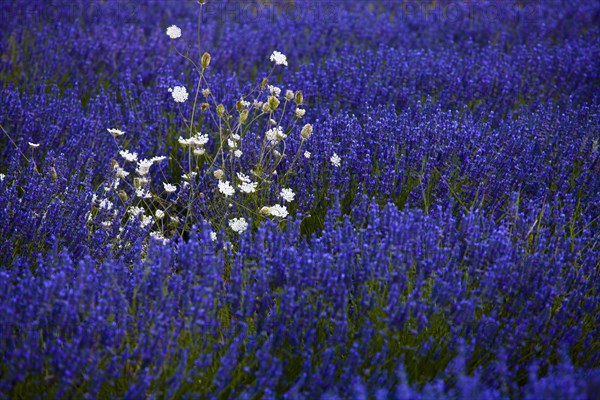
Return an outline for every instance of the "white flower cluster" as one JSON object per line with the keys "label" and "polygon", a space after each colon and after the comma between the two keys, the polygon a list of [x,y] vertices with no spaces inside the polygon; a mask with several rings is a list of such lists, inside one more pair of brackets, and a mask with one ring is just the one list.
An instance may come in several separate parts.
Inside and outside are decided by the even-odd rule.
{"label": "white flower cluster", "polygon": [[183,86],[176,86],[173,88],[169,88],[169,91],[176,102],[181,103],[187,101],[189,95],[186,88]]}
{"label": "white flower cluster", "polygon": [[288,212],[286,207],[281,205],[276,204],[276,205],[268,207],[264,207],[260,210],[261,214],[275,217],[280,218],[284,218],[288,216]]}
{"label": "white flower cluster", "polygon": [[274,145],[278,142],[287,138],[287,135],[283,133],[283,129],[281,126],[277,126],[268,130],[265,135],[266,138],[269,143],[269,144]]}
{"label": "white flower cluster", "polygon": [[126,133],[118,129],[112,129],[108,128],[107,131],[116,138],[116,137],[121,136],[125,134]]}
{"label": "white flower cluster", "polygon": [[240,234],[246,230],[248,226],[248,224],[245,219],[246,218],[234,218],[230,220],[229,221],[229,225],[233,231],[234,231],[239,234]]}
{"label": "white flower cluster", "polygon": [[270,61],[275,63],[277,65],[281,65],[288,66],[287,59],[285,55],[278,51],[273,51],[273,52],[270,57]]}
{"label": "white flower cluster", "polygon": [[207,134],[202,134],[198,133],[190,138],[186,139],[179,136],[178,142],[181,146],[185,147],[190,146],[193,150],[193,154],[197,156],[204,154],[206,150],[205,151],[204,145],[208,144],[209,138]]}
{"label": "white flower cluster", "polygon": [[166,31],[167,35],[172,39],[176,39],[181,37],[182,32],[180,28],[179,27],[175,25],[172,25],[168,27]]}
{"label": "white flower cluster", "polygon": [[220,180],[218,184],[219,191],[227,197],[233,196],[235,192],[235,190],[229,181],[224,181]]}
{"label": "white flower cluster", "polygon": [[330,163],[331,162],[333,166],[338,167],[340,167],[341,163],[341,159],[340,156],[336,155],[338,154],[334,152],[330,159]]}

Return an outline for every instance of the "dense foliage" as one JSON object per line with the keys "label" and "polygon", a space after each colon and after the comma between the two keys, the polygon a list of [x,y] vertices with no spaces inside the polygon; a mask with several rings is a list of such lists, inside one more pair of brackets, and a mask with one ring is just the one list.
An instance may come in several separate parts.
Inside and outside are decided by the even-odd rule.
{"label": "dense foliage", "polygon": [[[600,4],[596,1],[425,1],[207,0],[200,15],[198,1],[148,1],[19,0],[3,3],[0,33],[0,398],[376,398],[380,399],[459,398],[593,399],[600,391]],[[189,88],[191,100],[201,77],[174,48],[199,61],[205,51],[213,57],[206,74],[213,94],[230,110],[267,75],[273,50],[286,54],[288,67],[274,69],[268,83],[303,93],[306,115],[286,139],[286,153],[279,159],[273,185],[282,185],[286,169],[285,183],[295,194],[287,218],[267,219],[256,209],[246,216],[250,227],[239,234],[213,218],[231,218],[250,206],[227,204],[211,170],[196,177],[197,197],[188,194],[178,159],[189,161],[177,141],[185,132],[193,102],[175,103],[169,89],[179,85]],[[123,147],[147,157],[167,156],[162,168],[149,170],[152,184],[174,183],[195,226],[176,225],[165,238],[149,235],[159,222],[146,223],[130,213],[137,196],[113,189],[115,164]],[[235,144],[245,151],[239,165],[262,150],[250,133]],[[200,111],[194,129],[213,133],[220,128]],[[175,23],[184,34],[174,42],[164,31]],[[308,122],[315,130],[304,142],[299,128]],[[117,140],[106,131],[112,127],[127,132]],[[272,189],[261,200],[275,201],[280,190]],[[310,154],[293,161],[299,147]]]}

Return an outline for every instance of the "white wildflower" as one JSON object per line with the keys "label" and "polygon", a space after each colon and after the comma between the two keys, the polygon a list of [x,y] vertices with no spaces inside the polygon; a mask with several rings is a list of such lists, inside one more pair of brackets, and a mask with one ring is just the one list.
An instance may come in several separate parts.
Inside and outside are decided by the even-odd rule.
{"label": "white wildflower", "polygon": [[113,208],[113,204],[110,200],[106,199],[102,199],[99,204],[99,208],[102,209],[104,209],[108,211],[112,209]]}
{"label": "white wildflower", "polygon": [[136,189],[136,196],[143,199],[147,199],[152,197],[150,193],[148,191],[141,189]]}
{"label": "white wildflower", "polygon": [[5,174],[0,174],[0,182],[4,180],[6,176]]}
{"label": "white wildflower", "polygon": [[306,159],[310,159],[311,155],[312,154],[308,151],[305,151],[304,154],[303,154]]}
{"label": "white wildflower", "polygon": [[236,158],[240,158],[241,157],[243,153],[242,151],[238,149],[239,150],[236,150],[234,151],[234,155]]}
{"label": "white wildflower", "polygon": [[229,181],[219,181],[218,185],[219,191],[227,197],[231,196],[235,193],[235,189],[231,185]]}
{"label": "white wildflower", "polygon": [[169,183],[163,182],[163,186],[165,191],[169,193],[172,193],[176,191],[177,190],[176,186]]}
{"label": "white wildflower", "polygon": [[141,159],[143,160],[138,161],[137,166],[136,173],[141,176],[144,176],[148,174],[150,168],[153,164],[153,162],[150,158],[150,160],[146,159]]}
{"label": "white wildflower", "polygon": [[268,89],[271,95],[276,97],[280,97],[279,96],[281,92],[281,89],[278,87],[272,85],[268,85]]}
{"label": "white wildflower", "polygon": [[129,174],[129,172],[128,172],[122,168],[121,168],[117,165],[115,168],[117,178],[122,178],[122,179],[126,178]]}
{"label": "white wildflower", "polygon": [[341,158],[335,153],[334,152],[330,159],[331,163],[336,167],[340,167],[341,163]]}
{"label": "white wildflower", "polygon": [[144,213],[144,209],[140,207],[136,206],[132,207],[131,206],[128,210],[128,213],[133,216],[137,216],[145,214]]}
{"label": "white wildflower", "polygon": [[240,104],[243,108],[247,108],[249,107],[251,103],[247,101],[243,100],[240,100]]}
{"label": "white wildflower", "polygon": [[272,128],[267,131],[265,136],[268,142],[273,145],[274,144],[281,140],[285,139],[288,136],[283,133],[283,129],[281,126],[277,126],[279,127]]}
{"label": "white wildflower", "polygon": [[270,57],[270,61],[275,62],[276,65],[281,65],[288,66],[287,59],[287,57],[283,54],[278,51],[273,51],[273,52]]}
{"label": "white wildflower", "polygon": [[237,144],[230,138],[228,138],[227,141],[229,147],[232,148],[236,148],[237,146]]}
{"label": "white wildflower", "polygon": [[170,26],[169,26],[166,31],[167,35],[172,39],[176,39],[181,37],[181,30],[178,26],[174,25]]}
{"label": "white wildflower", "polygon": [[28,142],[28,145],[32,148],[36,148],[40,146],[40,144],[36,143]]}
{"label": "white wildflower", "polygon": [[186,88],[182,86],[176,86],[168,91],[171,92],[173,99],[177,102],[182,103],[188,100],[188,93]]}
{"label": "white wildflower", "polygon": [[288,89],[286,92],[285,96],[286,100],[290,101],[294,99],[294,95],[295,96],[293,91]]}
{"label": "white wildflower", "polygon": [[165,212],[163,210],[157,209],[155,213],[155,216],[157,220],[158,220],[162,219],[165,215]]}
{"label": "white wildflower", "polygon": [[242,182],[239,186],[238,184],[238,189],[244,193],[254,193],[258,184],[255,182]]}
{"label": "white wildflower", "polygon": [[280,195],[283,199],[283,200],[287,202],[291,202],[294,200],[295,194],[290,188],[283,188],[280,193]]}
{"label": "white wildflower", "polygon": [[138,157],[138,154],[134,152],[132,153],[126,150],[121,150],[119,153],[125,160],[129,162],[133,162],[137,161]]}
{"label": "white wildflower", "polygon": [[236,174],[239,180],[243,182],[247,182],[249,183],[251,181],[249,176],[239,172],[236,173]]}
{"label": "white wildflower", "polygon": [[150,236],[157,241],[162,242],[162,244],[165,244],[169,242],[169,239],[165,238],[162,232],[156,231],[154,231],[150,233]]}
{"label": "white wildflower", "polygon": [[212,231],[210,233],[210,237],[213,242],[215,242],[217,240],[217,236],[216,232]]}
{"label": "white wildflower", "polygon": [[112,135],[116,138],[116,137],[121,136],[125,134],[126,133],[118,129],[110,129],[109,127],[108,132]]}
{"label": "white wildflower", "polygon": [[153,157],[149,160],[153,163],[157,163],[162,161],[166,159],[166,157],[164,156],[156,156],[154,157]]}
{"label": "white wildflower", "polygon": [[288,212],[286,207],[281,205],[273,205],[275,206],[267,207],[263,207],[260,211],[261,214],[280,218],[284,218],[288,216]]}
{"label": "white wildflower", "polygon": [[239,141],[241,138],[242,137],[238,134],[235,133],[231,135],[232,140],[237,141]]}
{"label": "white wildflower", "polygon": [[302,118],[305,115],[306,111],[306,110],[300,108],[296,108],[295,112],[295,116],[298,118]]}
{"label": "white wildflower", "polygon": [[141,224],[142,228],[144,228],[149,225],[153,223],[153,218],[150,216],[146,216],[144,215],[141,220]]}
{"label": "white wildflower", "polygon": [[240,234],[246,230],[248,226],[248,224],[244,218],[234,218],[230,220],[229,221],[229,225],[233,231],[234,231]]}

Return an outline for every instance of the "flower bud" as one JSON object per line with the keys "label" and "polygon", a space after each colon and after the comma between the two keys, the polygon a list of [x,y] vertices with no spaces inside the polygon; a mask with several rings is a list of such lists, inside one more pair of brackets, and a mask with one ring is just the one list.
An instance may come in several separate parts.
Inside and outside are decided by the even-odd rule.
{"label": "flower bud", "polygon": [[267,113],[271,111],[268,103],[264,103],[262,106],[262,111],[265,113]]}
{"label": "flower bud", "polygon": [[211,93],[210,89],[208,88],[206,88],[202,90],[202,93],[205,98],[208,98]]}
{"label": "flower bud", "polygon": [[261,82],[261,90],[265,90],[268,83],[268,79],[267,78],[263,78]]}
{"label": "flower bud", "polygon": [[305,124],[301,131],[301,137],[305,140],[309,138],[312,134],[313,132],[313,128],[311,124]]}
{"label": "flower bud", "polygon": [[217,104],[216,110],[219,117],[223,117],[223,116],[225,112],[225,108],[223,104],[219,104],[218,106]]}
{"label": "flower bud", "polygon": [[291,101],[293,98],[294,100],[294,92],[291,90],[287,90],[285,96],[286,100]]}
{"label": "flower bud", "polygon": [[202,55],[201,60],[201,65],[203,69],[209,68],[208,67],[211,61],[211,57],[209,53],[207,52],[206,52]]}
{"label": "flower bud", "polygon": [[280,103],[280,101],[274,96],[269,96],[268,103],[270,110],[275,111],[278,107]]}
{"label": "flower bud", "polygon": [[201,104],[201,111],[205,112],[206,111],[210,108],[209,103],[205,103],[207,102]]}
{"label": "flower bud", "polygon": [[118,195],[121,200],[121,201],[126,202],[128,200],[128,196],[126,192],[123,190],[119,190]]}
{"label": "flower bud", "polygon": [[219,169],[217,170],[215,170],[213,174],[216,179],[220,180],[224,177],[224,173],[223,170]]}
{"label": "flower bud", "polygon": [[249,113],[249,111],[247,110],[242,110],[240,114],[239,119],[240,123],[243,124],[247,121]]}
{"label": "flower bud", "polygon": [[303,99],[304,101],[303,95],[301,91],[297,91],[295,97],[295,102],[298,106],[299,105],[303,104]]}

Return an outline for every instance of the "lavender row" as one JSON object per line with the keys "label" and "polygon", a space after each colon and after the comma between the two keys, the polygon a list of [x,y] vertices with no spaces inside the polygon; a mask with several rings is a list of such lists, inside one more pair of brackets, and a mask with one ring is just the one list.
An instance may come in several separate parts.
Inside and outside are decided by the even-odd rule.
{"label": "lavender row", "polygon": [[[1,392],[8,396],[48,392],[58,397],[114,395],[128,397],[195,395],[238,397],[259,395],[299,397],[344,396],[351,387],[386,398],[432,393],[451,397],[466,393],[491,393],[497,398],[545,393],[552,397],[583,398],[598,387],[599,335],[598,249],[589,245],[599,234],[585,230],[575,239],[568,234],[568,225],[555,232],[541,225],[534,239],[515,239],[517,231],[527,229],[518,213],[497,223],[474,211],[458,219],[450,210],[437,209],[426,215],[421,211],[400,211],[391,203],[382,208],[365,198],[357,199],[350,215],[342,216],[337,208],[328,213],[322,235],[305,240],[300,233],[302,220],[291,221],[283,232],[272,224],[262,224],[255,235],[243,234],[234,254],[211,240],[209,227],[202,227],[186,241],[165,246],[155,242],[148,248],[144,261],[128,264],[122,259],[77,257],[60,248],[60,239],[49,240],[48,254],[18,258],[10,269],[0,272],[3,290],[0,295],[2,367]],[[561,375],[561,386],[547,377],[546,373]],[[428,382],[423,392],[414,386]]]}

